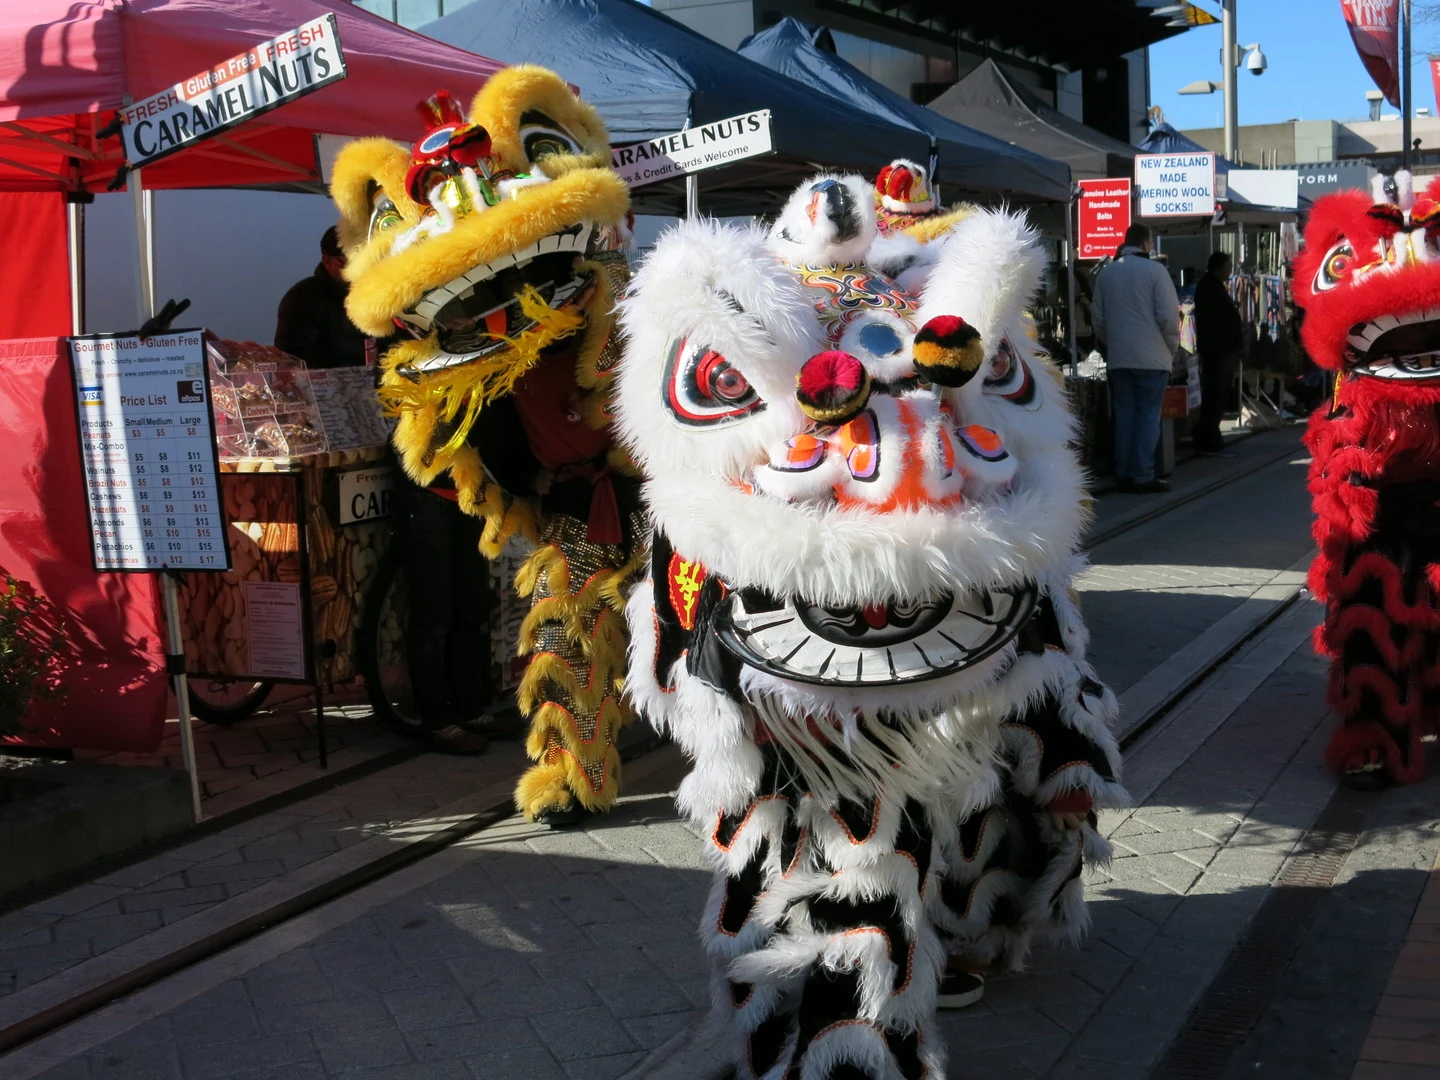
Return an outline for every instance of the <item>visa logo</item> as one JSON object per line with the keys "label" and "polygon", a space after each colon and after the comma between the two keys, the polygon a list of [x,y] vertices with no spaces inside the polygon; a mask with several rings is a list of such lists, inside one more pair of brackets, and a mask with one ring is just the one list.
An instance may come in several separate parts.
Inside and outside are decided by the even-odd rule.
{"label": "visa logo", "polygon": [[80,388],[81,401],[83,405],[90,406],[102,405],[102,392],[101,387],[94,386]]}

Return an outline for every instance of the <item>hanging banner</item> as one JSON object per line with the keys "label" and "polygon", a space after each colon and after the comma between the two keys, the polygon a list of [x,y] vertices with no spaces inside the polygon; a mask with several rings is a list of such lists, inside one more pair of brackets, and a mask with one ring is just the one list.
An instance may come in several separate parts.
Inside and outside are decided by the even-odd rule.
{"label": "hanging banner", "polygon": [[1400,0],[1341,0],[1342,11],[1357,51],[1368,74],[1392,106],[1400,108],[1399,13]]}
{"label": "hanging banner", "polygon": [[1187,154],[1142,154],[1135,157],[1135,182],[1138,201],[1138,218],[1168,217],[1207,216],[1214,214],[1216,201],[1215,180],[1216,154],[1207,152]]}
{"label": "hanging banner", "polygon": [[347,73],[334,15],[329,13],[280,36],[261,43],[144,100],[118,110],[126,158],[133,168],[155,161],[346,77]]}
{"label": "hanging banner", "polygon": [[693,127],[659,138],[612,149],[612,165],[630,187],[634,188],[769,153],[773,150],[770,110],[764,109]]}
{"label": "hanging banner", "polygon": [[1116,179],[1083,179],[1076,182],[1083,192],[1079,202],[1079,221],[1076,241],[1078,258],[1083,259],[1101,259],[1112,256],[1117,252],[1131,223],[1131,183],[1128,178]]}
{"label": "hanging banner", "polygon": [[1437,114],[1440,114],[1440,56],[1430,55],[1427,59],[1432,81],[1432,86],[1436,93]]}

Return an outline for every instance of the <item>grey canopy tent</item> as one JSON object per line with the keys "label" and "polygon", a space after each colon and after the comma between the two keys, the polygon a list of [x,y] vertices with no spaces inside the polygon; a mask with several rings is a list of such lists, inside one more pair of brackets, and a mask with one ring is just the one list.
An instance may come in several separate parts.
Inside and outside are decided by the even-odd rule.
{"label": "grey canopy tent", "polygon": [[[477,0],[420,29],[429,37],[510,63],[534,63],[551,68],[574,85],[603,116],[615,146],[638,142],[753,110],[770,109],[775,153],[732,163],[698,173],[700,196],[706,211],[718,214],[747,214],[777,208],[795,185],[821,168],[851,169],[870,175],[897,156],[925,158],[930,142],[922,132],[868,114],[766,69],[633,0]],[[677,212],[685,206],[684,182],[672,180],[634,189],[635,201],[641,212]]]}
{"label": "grey canopy tent", "polygon": [[1068,196],[1071,174],[1064,163],[1045,157],[945,118],[911,101],[868,76],[836,55],[827,30],[811,28],[788,16],[771,28],[753,35],[740,45],[739,54],[834,98],[902,126],[922,132],[930,140],[930,159],[936,181],[972,192],[1003,192],[1019,197],[1064,201]]}
{"label": "grey canopy tent", "polygon": [[987,60],[928,104],[927,108],[957,123],[972,127],[1046,157],[1067,163],[1075,179],[1130,176],[1137,148],[1087,126],[1043,103],[1028,91],[1012,83],[993,60]]}

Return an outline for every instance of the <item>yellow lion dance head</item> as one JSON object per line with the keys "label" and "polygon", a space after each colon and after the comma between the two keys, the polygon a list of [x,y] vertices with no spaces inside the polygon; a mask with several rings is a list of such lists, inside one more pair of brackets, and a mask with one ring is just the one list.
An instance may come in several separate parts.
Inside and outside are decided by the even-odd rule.
{"label": "yellow lion dance head", "polygon": [[498,488],[467,438],[485,406],[514,391],[521,379],[541,362],[573,361],[578,410],[592,429],[607,428],[606,399],[619,344],[612,341],[614,296],[624,285],[623,225],[628,209],[628,189],[610,167],[608,137],[600,117],[556,74],[531,65],[498,72],[476,96],[467,114],[443,91],[420,106],[426,130],[410,150],[380,137],[352,142],[337,157],[331,192],[340,212],[340,237],[347,254],[348,312],[355,325],[374,337],[407,336],[384,357],[381,396],[399,418],[395,442],[407,470],[422,484],[449,470],[463,508],[488,520],[482,549],[494,555],[510,534],[533,526],[533,511],[526,501]]}

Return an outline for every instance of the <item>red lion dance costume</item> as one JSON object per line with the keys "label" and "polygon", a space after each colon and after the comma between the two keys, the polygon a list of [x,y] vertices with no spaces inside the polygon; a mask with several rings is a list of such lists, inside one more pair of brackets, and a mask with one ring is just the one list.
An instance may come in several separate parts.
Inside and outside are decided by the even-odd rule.
{"label": "red lion dance costume", "polygon": [[1314,361],[1337,373],[1332,407],[1313,417],[1305,440],[1313,456],[1309,484],[1317,517],[1314,532],[1320,552],[1310,571],[1310,588],[1326,605],[1325,622],[1315,636],[1318,650],[1331,659],[1329,701],[1342,720],[1328,746],[1327,764],[1359,786],[1417,782],[1426,773],[1422,737],[1437,730],[1440,714],[1440,387],[1440,182],[1432,183],[1417,201],[1408,173],[1379,180],[1373,199],[1358,191],[1338,193],[1317,201],[1305,232],[1306,248],[1297,266],[1295,292],[1306,314],[1301,337]]}

